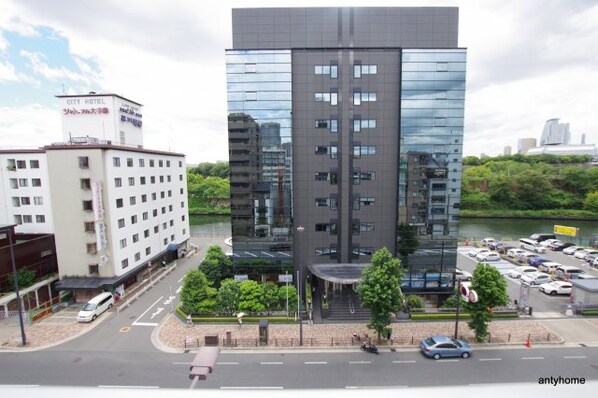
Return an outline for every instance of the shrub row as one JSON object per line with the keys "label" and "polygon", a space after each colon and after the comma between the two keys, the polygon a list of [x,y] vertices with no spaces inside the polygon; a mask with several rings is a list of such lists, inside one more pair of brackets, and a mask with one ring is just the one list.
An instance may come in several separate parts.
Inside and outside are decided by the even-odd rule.
{"label": "shrub row", "polygon": [[594,310],[596,309],[592,310],[583,310],[579,313],[583,316],[598,316],[598,310]]}
{"label": "shrub row", "polygon": [[[412,313],[410,317],[413,321],[434,320],[455,320],[456,316],[456,313]],[[492,314],[492,318],[498,319],[513,318],[517,318],[520,316],[515,312],[497,312]],[[471,315],[468,313],[460,313],[459,316],[460,319],[471,319]]]}
{"label": "shrub row", "polygon": [[[236,317],[230,316],[219,316],[200,314],[192,314],[192,319],[193,323],[237,323],[238,321]],[[270,323],[294,323],[295,321],[294,317],[278,316],[244,316],[242,319],[243,323],[256,324],[261,320],[266,320]],[[182,309],[180,304],[176,306],[175,312],[181,320],[186,321],[188,314]]]}

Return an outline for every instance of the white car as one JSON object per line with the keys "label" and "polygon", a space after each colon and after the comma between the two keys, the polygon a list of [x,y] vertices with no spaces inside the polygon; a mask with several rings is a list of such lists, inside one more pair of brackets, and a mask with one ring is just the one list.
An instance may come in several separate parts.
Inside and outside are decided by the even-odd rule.
{"label": "white car", "polygon": [[551,244],[557,242],[561,242],[557,239],[548,239],[539,243],[539,245],[544,246],[542,247],[547,247]]}
{"label": "white car", "polygon": [[520,278],[522,282],[523,284],[523,282],[527,283],[531,285],[540,285],[552,281],[552,279],[550,275],[545,273],[539,272],[530,272],[526,273],[523,273]]}
{"label": "white car", "polygon": [[497,261],[501,260],[500,254],[495,252],[484,252],[477,255],[476,254],[476,259],[480,261]]}
{"label": "white car", "polygon": [[489,237],[481,240],[481,243],[483,246],[487,246],[489,244],[487,243],[496,242],[496,239]]}
{"label": "white car", "polygon": [[549,273],[555,272],[558,267],[562,265],[562,264],[555,262],[543,262],[545,263],[541,263],[538,267],[538,271],[542,272]]}
{"label": "white car", "polygon": [[456,280],[467,281],[471,281],[472,279],[472,274],[466,271],[461,270],[458,268],[456,268],[455,273],[455,278]]}
{"label": "white car", "polygon": [[576,251],[573,256],[576,258],[581,259],[583,259],[586,255],[591,253],[594,250],[590,249],[585,249],[577,251]]}
{"label": "white car", "polygon": [[573,246],[563,249],[563,254],[569,255],[573,255],[576,252],[582,250],[586,249],[585,248],[581,246]]}
{"label": "white car", "polygon": [[466,254],[471,257],[475,257],[479,254],[485,252],[490,252],[490,250],[486,248],[476,248],[472,249]]}
{"label": "white car", "polygon": [[519,266],[510,270],[507,274],[509,277],[517,279],[520,278],[522,274],[526,273],[537,272],[537,268],[530,266]]}
{"label": "white car", "polygon": [[546,283],[540,285],[539,290],[546,294],[553,295],[570,295],[572,288],[572,284],[568,282],[562,281],[554,281]]}
{"label": "white car", "polygon": [[596,259],[594,259],[590,265],[595,268],[598,268],[598,258]]}
{"label": "white car", "polygon": [[511,258],[516,258],[518,255],[526,252],[525,250],[517,248],[512,248],[514,249],[509,249],[507,252],[507,256]]}
{"label": "white car", "polygon": [[591,274],[584,273],[582,274],[578,274],[572,277],[571,279],[598,279],[598,277],[595,276]]}

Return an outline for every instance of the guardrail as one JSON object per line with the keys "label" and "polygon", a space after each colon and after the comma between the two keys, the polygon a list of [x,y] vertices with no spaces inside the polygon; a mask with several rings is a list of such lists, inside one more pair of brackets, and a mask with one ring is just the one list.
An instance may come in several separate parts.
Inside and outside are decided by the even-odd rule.
{"label": "guardrail", "polygon": [[118,314],[136,300],[149,289],[171,272],[176,269],[177,263],[175,262],[172,266],[168,266],[163,272],[158,274],[154,274],[152,279],[144,281],[143,283],[148,283],[142,288],[133,294],[133,296],[122,302],[117,305],[116,310]]}

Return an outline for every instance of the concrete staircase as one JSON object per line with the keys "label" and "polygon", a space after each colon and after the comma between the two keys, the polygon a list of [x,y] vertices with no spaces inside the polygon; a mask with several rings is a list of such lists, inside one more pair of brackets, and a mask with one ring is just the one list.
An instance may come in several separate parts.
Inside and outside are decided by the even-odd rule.
{"label": "concrete staircase", "polygon": [[369,321],[371,317],[371,311],[368,309],[362,308],[357,293],[352,293],[335,294],[328,298],[329,306],[324,317],[323,316],[325,322],[360,322]]}

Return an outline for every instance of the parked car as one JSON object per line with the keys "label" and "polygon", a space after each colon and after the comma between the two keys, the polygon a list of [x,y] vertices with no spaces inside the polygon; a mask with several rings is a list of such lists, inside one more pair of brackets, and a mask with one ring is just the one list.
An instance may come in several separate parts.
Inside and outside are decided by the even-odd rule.
{"label": "parked car", "polygon": [[564,251],[564,249],[575,246],[576,245],[572,242],[557,242],[559,243],[554,243],[549,246],[550,249],[554,251]]}
{"label": "parked car", "polygon": [[545,273],[539,272],[529,272],[527,273],[523,273],[520,278],[522,282],[529,283],[527,284],[534,285],[539,285],[552,281],[552,279],[550,275]]}
{"label": "parked car", "polygon": [[572,266],[563,265],[559,267],[558,266],[555,272],[555,278],[561,280],[568,280],[574,278],[576,274],[581,274],[585,272],[581,269],[577,267],[573,266]]}
{"label": "parked car", "polygon": [[498,243],[496,246],[495,250],[501,254],[506,254],[509,249],[515,248],[515,246],[509,245],[505,243]]}
{"label": "parked car", "polygon": [[596,258],[598,258],[598,250],[588,250],[587,254],[583,257],[583,260],[588,263],[590,263]]}
{"label": "parked car", "polygon": [[460,357],[467,358],[472,355],[472,350],[470,345],[466,341],[451,338],[447,336],[432,336],[421,341],[420,346],[420,350],[425,356],[436,359],[436,360],[445,357]]}
{"label": "parked car", "polygon": [[532,234],[529,238],[530,239],[537,241],[538,243],[548,239],[556,239],[556,236],[552,233],[534,233],[536,234]]}
{"label": "parked car", "polygon": [[598,268],[598,259],[595,259],[591,264],[592,267],[597,268]]}
{"label": "parked car", "polygon": [[546,261],[548,262],[544,262],[538,266],[538,271],[542,272],[551,273],[555,272],[558,267],[562,265],[562,264],[556,262]]}
{"label": "parked car", "polygon": [[290,243],[282,242],[281,242],[271,245],[270,244],[269,251],[271,251],[275,252],[280,251],[289,251],[291,250],[291,246]]}
{"label": "parked car", "polygon": [[570,246],[570,247],[563,249],[563,254],[569,255],[573,255],[578,251],[585,250],[585,247],[581,246]]}
{"label": "parked car", "polygon": [[548,247],[553,243],[561,242],[560,240],[556,239],[547,239],[538,243],[544,247]]}
{"label": "parked car", "polygon": [[496,239],[489,237],[481,240],[481,243],[483,246],[487,246],[490,242],[496,242]]}
{"label": "parked car", "polygon": [[115,303],[114,297],[112,293],[108,292],[104,292],[94,297],[85,304],[80,311],[77,316],[77,322],[89,322],[93,321],[104,312],[111,308]]}
{"label": "parked car", "polygon": [[516,259],[518,255],[526,252],[525,250],[517,248],[512,248],[507,250],[507,256],[511,258]]}
{"label": "parked car", "polygon": [[522,253],[517,256],[517,260],[522,264],[528,264],[531,258],[540,257],[538,254],[533,253],[529,252],[524,252],[526,253]]}
{"label": "parked car", "polygon": [[507,274],[509,277],[517,279],[521,277],[522,274],[527,273],[533,272],[537,272],[537,269],[533,267],[529,266],[520,266],[514,268],[510,270]]}
{"label": "parked car", "polygon": [[456,268],[455,273],[455,278],[456,280],[467,281],[471,281],[472,279],[472,274],[466,271],[464,271],[458,268]]}
{"label": "parked car", "polygon": [[598,277],[595,276],[591,274],[585,273],[581,273],[579,274],[571,274],[570,280],[571,279],[598,279]]}
{"label": "parked car", "polygon": [[486,248],[476,248],[472,249],[466,254],[471,257],[475,257],[480,253],[486,252],[490,252],[490,250]]}
{"label": "parked car", "polygon": [[479,261],[497,261],[501,260],[500,254],[495,252],[484,252],[477,255],[476,258]]}
{"label": "parked car", "polygon": [[545,258],[541,257],[537,256],[539,257],[534,257],[529,260],[529,265],[537,268],[544,262],[548,262],[549,260]]}
{"label": "parked car", "polygon": [[551,295],[570,295],[572,290],[572,284],[568,282],[562,281],[554,281],[546,283],[539,285],[539,290],[544,293]]}
{"label": "parked car", "polygon": [[503,243],[501,242],[496,241],[492,241],[488,243],[487,246],[490,250],[497,250],[497,246]]}

